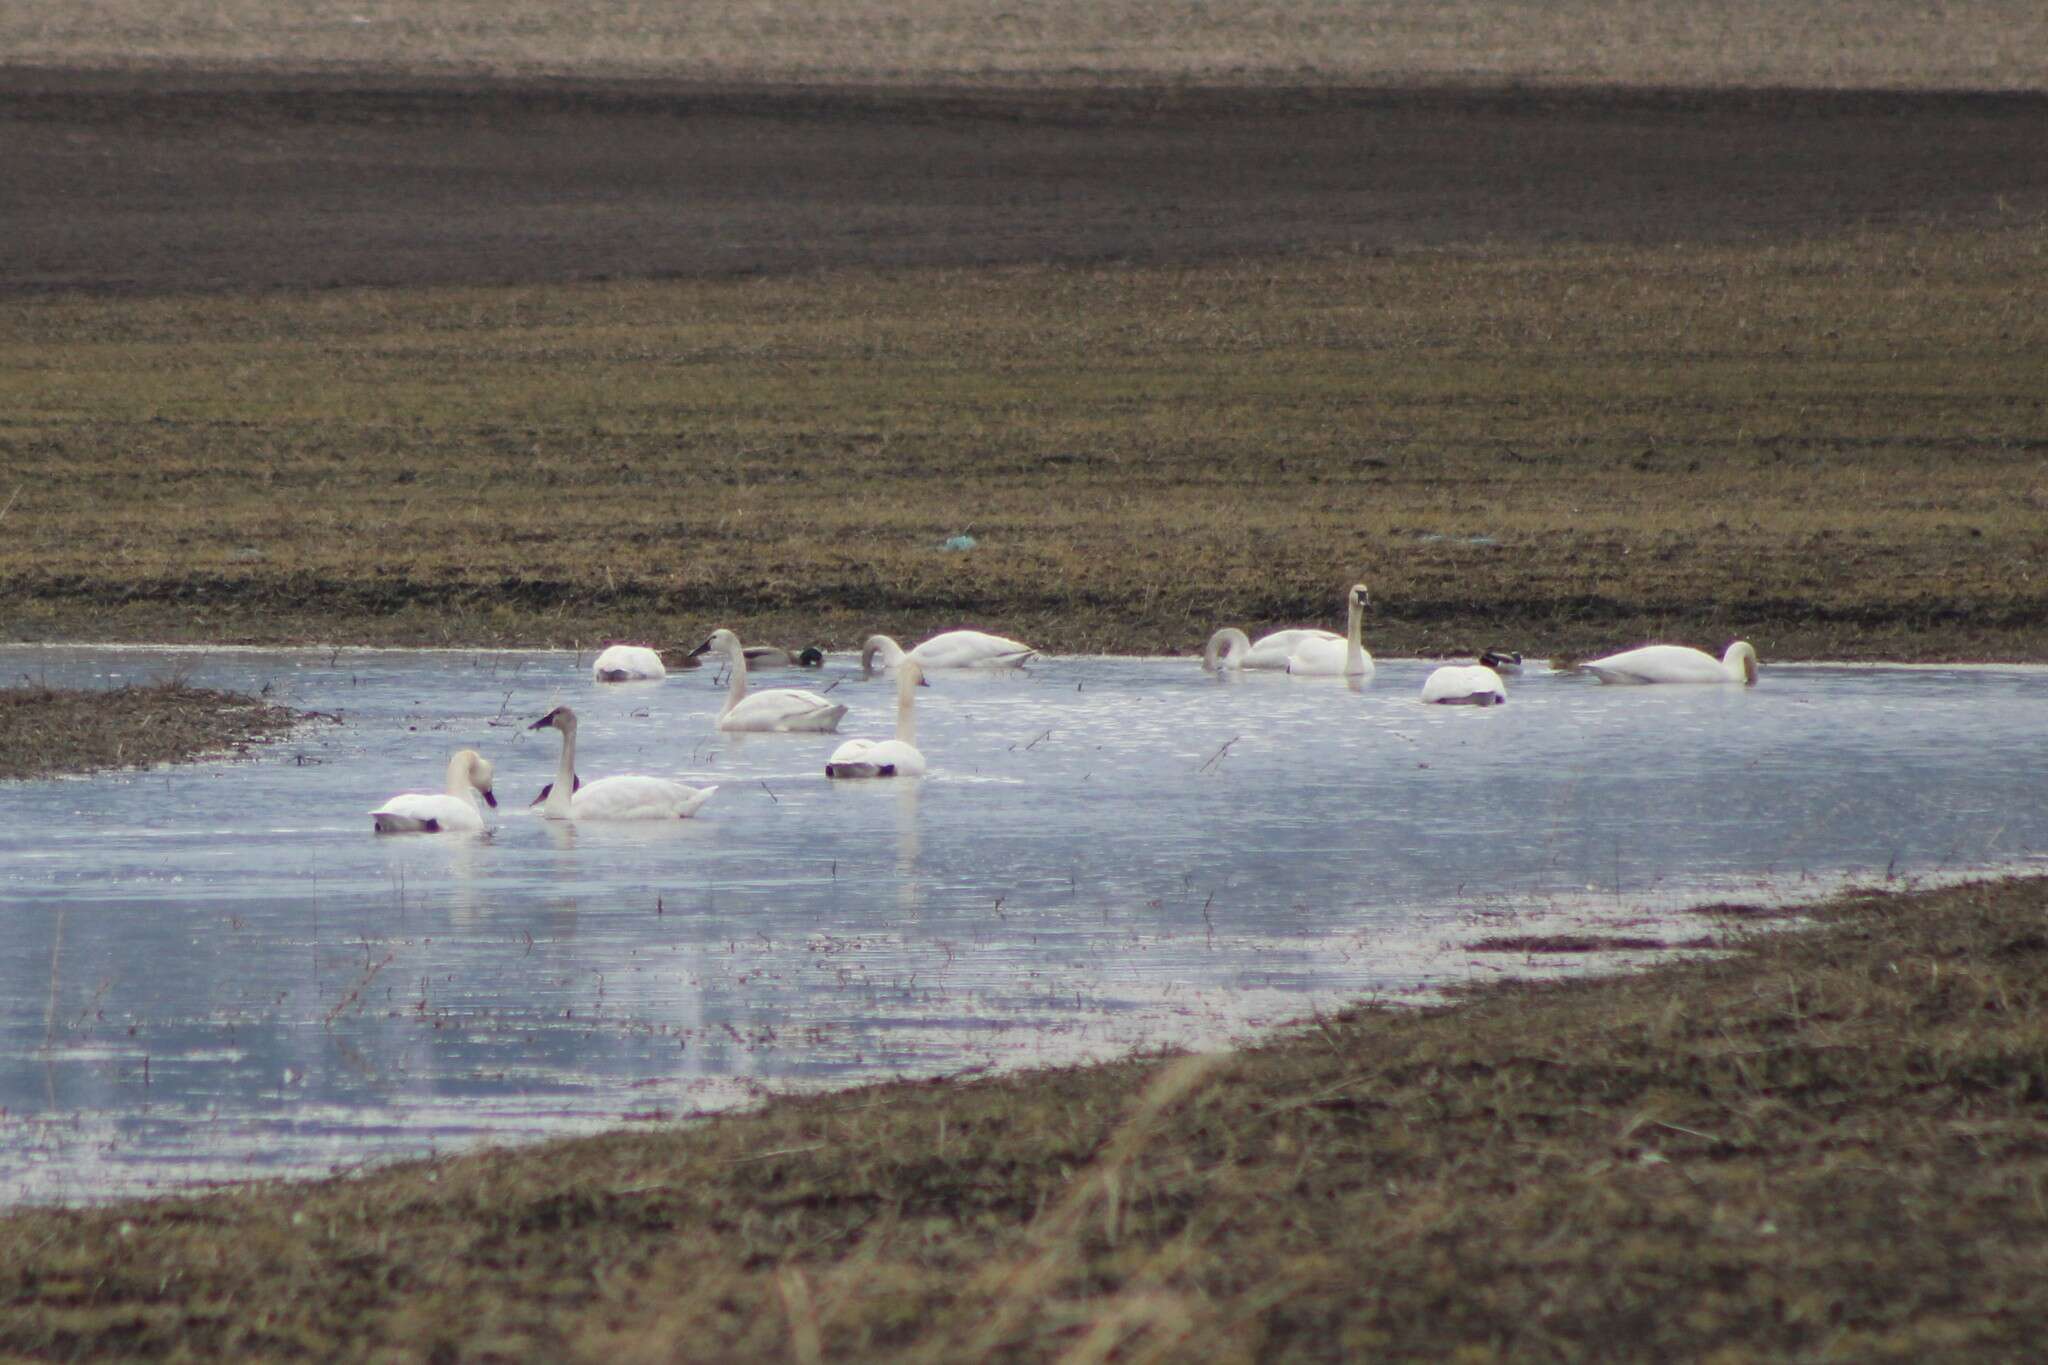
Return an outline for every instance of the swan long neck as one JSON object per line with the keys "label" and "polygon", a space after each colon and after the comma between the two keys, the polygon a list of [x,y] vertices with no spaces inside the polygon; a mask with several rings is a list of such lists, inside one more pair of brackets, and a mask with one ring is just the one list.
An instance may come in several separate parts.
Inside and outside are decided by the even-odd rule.
{"label": "swan long neck", "polygon": [[576,734],[573,722],[566,727],[557,725],[563,739],[556,777],[543,807],[543,815],[548,818],[567,819],[571,814],[571,805],[576,783],[574,764]]}
{"label": "swan long neck", "polygon": [[722,651],[729,665],[728,691],[724,712],[729,712],[741,702],[747,694],[746,660],[743,649],[736,639],[723,644]]}
{"label": "swan long neck", "polygon": [[1723,657],[1723,665],[1731,678],[1753,686],[1758,680],[1758,662],[1754,648],[1746,642],[1738,641],[1729,646]]}
{"label": "swan long neck", "polygon": [[1245,653],[1249,651],[1251,641],[1244,632],[1234,627],[1224,627],[1213,633],[1205,647],[1203,661],[1204,670],[1211,672],[1242,669]]}
{"label": "swan long neck", "polygon": [[914,698],[920,675],[913,669],[904,669],[899,677],[898,692],[898,705],[895,738],[900,743],[915,747]]}
{"label": "swan long neck", "polygon": [[1362,644],[1362,621],[1364,604],[1361,596],[1354,592],[1349,603],[1346,657],[1346,674],[1355,674],[1364,672],[1364,656]]}
{"label": "swan long neck", "polygon": [[476,799],[470,773],[472,751],[462,750],[451,757],[446,773],[445,791],[448,795],[464,799],[474,805]]}

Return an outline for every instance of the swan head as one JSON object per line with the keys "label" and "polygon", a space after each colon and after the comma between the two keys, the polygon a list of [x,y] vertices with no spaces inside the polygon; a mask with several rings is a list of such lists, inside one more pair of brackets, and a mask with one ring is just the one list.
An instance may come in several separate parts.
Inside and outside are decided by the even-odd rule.
{"label": "swan head", "polygon": [[825,656],[823,650],[816,646],[805,646],[796,656],[795,662],[799,666],[809,668],[822,667],[825,661]]}
{"label": "swan head", "polygon": [[1479,664],[1497,671],[1505,670],[1518,671],[1523,663],[1523,655],[1518,651],[1502,650],[1488,648],[1477,655]]}
{"label": "swan head", "polygon": [[864,677],[871,676],[876,668],[875,661],[879,655],[880,666],[885,668],[896,665],[905,657],[904,652],[895,640],[886,635],[876,634],[868,637],[863,643],[861,653],[861,669]]}
{"label": "swan head", "polygon": [[575,713],[567,706],[558,706],[542,717],[529,725],[529,731],[544,728],[555,728],[566,734],[574,734],[577,725]]}
{"label": "swan head", "polygon": [[731,657],[744,658],[744,652],[738,637],[730,629],[718,628],[712,631],[703,642],[691,652],[693,658],[710,653],[719,653]]}
{"label": "swan head", "polygon": [[906,657],[898,668],[899,693],[908,696],[915,687],[928,687],[929,683],[922,667],[915,659]]}
{"label": "swan head", "polygon": [[1243,631],[1233,627],[1223,627],[1214,632],[1204,647],[1203,668],[1210,672],[1242,669],[1244,655],[1250,648],[1250,641]]}
{"label": "swan head", "polygon": [[494,765],[475,750],[462,750],[455,756],[462,768],[462,775],[479,794],[488,806],[496,809],[497,803],[492,787],[494,772]]}
{"label": "swan head", "polygon": [[1755,685],[1758,679],[1759,659],[1753,647],[1747,641],[1737,641],[1729,645],[1723,657],[1723,664],[1732,672],[1737,666],[1741,668],[1746,685]]}
{"label": "swan head", "polygon": [[1369,592],[1366,585],[1361,583],[1352,585],[1349,591],[1348,604],[1351,609],[1362,611],[1370,604]]}

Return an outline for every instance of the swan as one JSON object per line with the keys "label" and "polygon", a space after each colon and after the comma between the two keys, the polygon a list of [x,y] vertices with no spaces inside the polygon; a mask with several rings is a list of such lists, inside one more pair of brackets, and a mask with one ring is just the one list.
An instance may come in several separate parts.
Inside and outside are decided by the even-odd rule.
{"label": "swan", "polygon": [[881,668],[894,667],[906,657],[914,659],[925,669],[942,668],[986,668],[1019,667],[1036,655],[1035,649],[1016,640],[979,631],[962,629],[943,632],[905,651],[890,636],[878,634],[869,636],[862,645],[862,669],[864,677],[875,671],[878,655]]}
{"label": "swan", "polygon": [[492,789],[493,765],[473,749],[458,750],[449,760],[444,793],[406,793],[393,797],[371,813],[376,833],[481,831],[485,824],[477,802],[478,792],[493,809],[497,805]]}
{"label": "swan", "polygon": [[926,758],[915,745],[913,702],[916,688],[927,685],[921,665],[913,658],[906,658],[897,668],[898,709],[895,736],[890,740],[851,739],[838,746],[828,760],[824,771],[828,778],[916,777],[926,774]]}
{"label": "swan", "polygon": [[614,644],[601,651],[592,665],[593,680],[602,683],[661,679],[666,676],[666,669],[658,653],[652,648],[636,645]]}
{"label": "swan", "polygon": [[1755,649],[1744,640],[1731,643],[1720,660],[1691,646],[1651,645],[1581,663],[1580,668],[1611,684],[1700,683],[1756,684],[1759,664]]}
{"label": "swan", "polygon": [[748,694],[744,648],[732,631],[720,627],[711,634],[692,654],[721,653],[730,671],[728,695],[718,721],[718,728],[729,731],[764,732],[834,732],[847,707],[830,702],[818,692],[796,689],[772,689]]}
{"label": "swan", "polygon": [[1306,628],[1287,629],[1271,633],[1253,643],[1241,629],[1225,626],[1212,634],[1204,649],[1203,668],[1208,671],[1265,670],[1285,670],[1292,655],[1299,646],[1312,640],[1325,640],[1341,646],[1345,637],[1325,630]]}
{"label": "swan", "polygon": [[1313,638],[1302,641],[1287,660],[1286,669],[1290,674],[1301,675],[1369,678],[1374,670],[1373,658],[1362,648],[1361,635],[1363,611],[1370,597],[1364,584],[1354,584],[1348,595],[1348,633],[1342,640]]}
{"label": "swan", "polygon": [[792,667],[815,668],[822,667],[825,661],[825,652],[816,646],[807,646],[797,650],[789,650],[776,646],[757,645],[744,647],[743,652],[749,668],[774,667]]}
{"label": "swan", "polygon": [[1487,706],[1504,703],[1507,699],[1503,682],[1496,670],[1483,664],[1470,665],[1447,665],[1435,669],[1426,680],[1421,693],[1421,701],[1432,704]]}
{"label": "swan", "polygon": [[562,749],[556,777],[535,800],[547,819],[614,820],[686,818],[695,813],[717,789],[716,785],[700,788],[658,777],[634,775],[608,777],[582,785],[574,772],[577,719],[571,708],[561,705],[530,725],[528,729],[555,728],[562,734]]}
{"label": "swan", "polygon": [[1488,648],[1478,655],[1478,663],[1492,670],[1497,674],[1517,674],[1521,672],[1524,656],[1518,651],[1501,650]]}

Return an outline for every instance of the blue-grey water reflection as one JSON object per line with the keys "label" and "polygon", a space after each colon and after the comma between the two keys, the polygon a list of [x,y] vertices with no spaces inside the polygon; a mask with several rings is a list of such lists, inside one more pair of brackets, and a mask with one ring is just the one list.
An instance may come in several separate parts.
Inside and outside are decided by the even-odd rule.
{"label": "blue-grey water reflection", "polygon": [[[1531,668],[1492,711],[1425,708],[1415,700],[1427,664],[1385,660],[1368,688],[1258,674],[1219,681],[1186,660],[1053,659],[1017,675],[937,674],[919,697],[920,739],[934,770],[922,783],[828,784],[820,768],[838,738],[891,732],[895,689],[838,659],[823,673],[761,675],[834,690],[853,707],[840,737],[718,736],[711,673],[599,689],[571,654],[0,649],[5,675],[89,686],[189,676],[339,715],[245,760],[1,787],[0,1199],[81,1199],[252,1175],[325,1172],[367,1160],[677,1116],[778,1088],[1072,1060],[1167,1044],[1209,1045],[1361,995],[1406,996],[1507,964],[1458,950],[1479,932],[1639,922],[1695,900],[1816,894],[1848,878],[1917,877],[2032,863],[2048,845],[2048,670],[1768,667],[1759,688],[1609,688]],[[553,770],[557,739],[523,724],[564,700],[580,711],[582,773],[648,772],[722,784],[699,819],[661,825],[552,825],[524,808]],[[394,791],[436,789],[450,751],[471,745],[496,761],[501,807],[489,838],[375,837],[365,813]]]}

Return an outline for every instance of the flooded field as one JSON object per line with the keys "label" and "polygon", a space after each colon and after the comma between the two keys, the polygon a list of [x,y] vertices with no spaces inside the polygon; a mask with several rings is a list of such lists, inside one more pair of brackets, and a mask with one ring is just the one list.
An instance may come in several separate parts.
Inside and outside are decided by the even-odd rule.
{"label": "flooded field", "polygon": [[[2048,754],[2048,669],[1771,666],[1758,687],[1612,688],[1531,667],[1493,710],[1426,708],[1415,700],[1429,664],[1384,660],[1368,687],[1264,674],[1215,679],[1190,660],[1051,658],[1020,674],[935,673],[918,698],[919,738],[933,772],[918,783],[829,784],[821,767],[840,738],[889,734],[896,689],[837,656],[822,672],[763,672],[754,684],[825,688],[851,708],[838,736],[724,736],[713,727],[723,689],[708,670],[601,689],[571,654],[21,649],[0,650],[8,677],[90,687],[184,675],[331,715],[252,760],[0,786],[0,892],[11,928],[0,948],[0,1199],[73,1201],[259,1175],[322,1174],[370,1160],[676,1117],[776,1089],[1066,1062],[1162,1045],[1209,1046],[1366,995],[1413,999],[1473,974],[1560,968],[1464,948],[1480,936],[1566,929],[1680,939],[1706,930],[1676,913],[1698,901],[1797,898],[1843,883],[2039,864],[2048,840],[2038,775]],[[581,774],[650,773],[721,786],[696,820],[651,825],[556,825],[525,807],[555,770],[557,739],[525,725],[561,702],[577,708]],[[367,812],[395,791],[437,789],[450,752],[468,746],[493,759],[501,806],[486,837],[373,836]]]}

